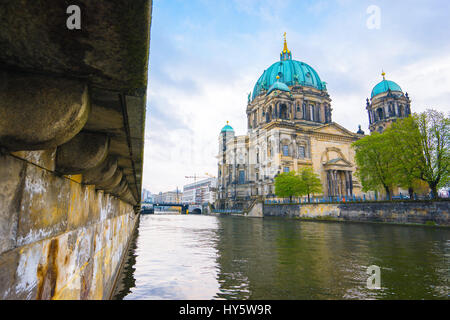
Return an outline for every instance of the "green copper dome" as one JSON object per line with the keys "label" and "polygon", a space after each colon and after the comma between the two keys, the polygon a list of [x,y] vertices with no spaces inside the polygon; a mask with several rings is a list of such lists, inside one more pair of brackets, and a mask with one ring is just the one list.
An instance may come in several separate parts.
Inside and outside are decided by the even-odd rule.
{"label": "green copper dome", "polygon": [[[256,98],[264,89],[269,91],[277,89],[286,91],[287,86],[292,86],[296,85],[312,87],[322,91],[326,91],[326,86],[325,82],[322,82],[317,72],[312,67],[305,63],[300,61],[292,60],[292,54],[287,47],[286,40],[285,38],[283,50],[280,55],[280,61],[273,64],[261,75],[254,87],[252,96],[252,100]],[[276,83],[282,83],[282,85]]]}
{"label": "green copper dome", "polygon": [[402,92],[402,90],[399,85],[392,81],[384,79],[384,72],[383,75],[383,80],[374,87],[372,91],[371,96],[372,98],[377,95],[383,93],[387,92],[389,90],[393,91]]}
{"label": "green copper dome", "polygon": [[227,121],[227,125],[226,125],[222,128],[221,133],[226,132],[234,132],[234,130],[228,123]]}

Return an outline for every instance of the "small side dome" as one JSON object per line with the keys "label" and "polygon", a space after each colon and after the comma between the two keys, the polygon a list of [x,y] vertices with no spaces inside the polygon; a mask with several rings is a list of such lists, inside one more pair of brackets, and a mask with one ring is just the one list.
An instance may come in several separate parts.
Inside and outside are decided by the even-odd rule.
{"label": "small side dome", "polygon": [[398,84],[393,81],[387,80],[385,78],[385,74],[386,73],[382,72],[383,80],[376,85],[373,89],[371,95],[372,98],[377,95],[383,93],[388,92],[389,90],[403,93],[401,88]]}
{"label": "small side dome", "polygon": [[365,134],[363,130],[361,129],[361,125],[359,125],[358,128],[357,134],[362,135],[364,135]]}
{"label": "small side dome", "polygon": [[290,92],[290,90],[288,86],[284,83],[279,81],[276,81],[269,89],[266,95],[269,95],[272,91],[277,90],[288,92]]}
{"label": "small side dome", "polygon": [[234,132],[234,129],[228,124],[228,120],[227,123],[223,128],[222,127],[221,133],[228,132]]}

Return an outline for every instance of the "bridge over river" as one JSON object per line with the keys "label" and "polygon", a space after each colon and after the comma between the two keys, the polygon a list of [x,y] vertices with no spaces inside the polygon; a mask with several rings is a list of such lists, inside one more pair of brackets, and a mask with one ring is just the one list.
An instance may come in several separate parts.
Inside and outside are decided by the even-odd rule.
{"label": "bridge over river", "polygon": [[150,202],[146,201],[141,203],[141,207],[142,209],[141,213],[145,214],[154,213],[154,209],[160,207],[158,208],[169,207],[176,207],[181,209],[181,214],[202,214],[204,210],[203,211],[203,206],[200,204],[193,204],[178,202]]}

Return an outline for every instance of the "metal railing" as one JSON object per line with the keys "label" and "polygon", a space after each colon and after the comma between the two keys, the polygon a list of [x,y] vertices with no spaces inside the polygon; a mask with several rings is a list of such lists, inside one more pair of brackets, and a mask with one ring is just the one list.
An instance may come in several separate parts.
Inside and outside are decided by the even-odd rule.
{"label": "metal railing", "polygon": [[218,213],[230,213],[228,214],[235,213],[243,213],[243,211],[242,210],[232,209],[216,209],[211,212]]}
{"label": "metal railing", "polygon": [[308,201],[308,197],[293,197],[292,200],[285,198],[269,197],[265,197],[264,204],[300,204],[323,203],[335,203],[368,202],[381,201],[400,200],[431,200],[433,199],[431,195],[423,196],[419,196],[414,194],[412,199],[410,199],[410,195],[405,195],[400,193],[400,194],[392,196],[392,199],[390,199],[386,196],[368,195],[370,196],[363,195],[358,197],[354,195],[350,196],[328,196],[316,197],[312,196]]}

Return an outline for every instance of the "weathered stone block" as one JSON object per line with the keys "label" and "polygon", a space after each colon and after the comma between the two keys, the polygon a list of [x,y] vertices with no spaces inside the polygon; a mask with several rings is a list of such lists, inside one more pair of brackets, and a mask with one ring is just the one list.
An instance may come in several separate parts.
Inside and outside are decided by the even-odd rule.
{"label": "weathered stone block", "polygon": [[87,132],[81,132],[70,140],[57,148],[56,159],[56,171],[65,174],[79,174],[86,170],[91,169],[101,164],[106,159],[109,146],[109,139],[107,135]]}
{"label": "weathered stone block", "polygon": [[26,163],[20,160],[7,155],[0,155],[0,238],[0,254],[5,251],[12,249],[16,244],[17,227],[18,223],[20,208],[20,204],[26,169]]}
{"label": "weathered stone block", "polygon": [[12,73],[7,75],[8,81],[0,90],[0,144],[11,151],[32,150],[41,150],[53,148],[70,140],[82,129],[87,120],[90,108],[87,85],[79,81],[39,75]]}
{"label": "weathered stone block", "polygon": [[0,254],[0,300],[17,299],[15,287],[15,283],[16,279],[15,275],[19,264],[19,250],[11,250],[11,251]]}
{"label": "weathered stone block", "polygon": [[28,163],[21,203],[20,220],[17,237],[17,245],[23,245],[56,235],[66,230],[67,226],[69,202],[70,202],[70,180],[56,176],[52,173],[29,164]]}
{"label": "weathered stone block", "polygon": [[89,221],[89,206],[92,199],[91,194],[96,191],[91,187],[81,185],[78,183],[70,181],[70,197],[68,209],[68,213],[67,230],[72,230],[80,227],[89,225],[92,221]]}
{"label": "weathered stone block", "polygon": [[12,152],[11,154],[35,164],[46,169],[50,171],[55,171],[55,164],[56,148],[51,148],[53,149],[34,151],[20,151]]}
{"label": "weathered stone block", "polygon": [[83,173],[83,183],[88,184],[99,184],[108,180],[111,178],[117,169],[118,162],[116,157],[109,156],[106,160],[99,165],[91,169],[87,170]]}

